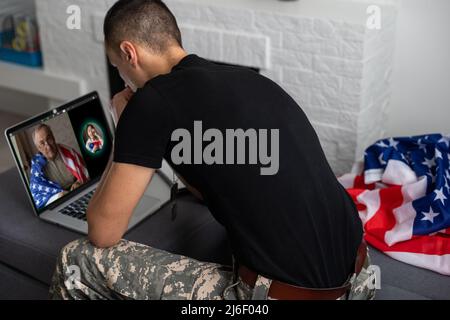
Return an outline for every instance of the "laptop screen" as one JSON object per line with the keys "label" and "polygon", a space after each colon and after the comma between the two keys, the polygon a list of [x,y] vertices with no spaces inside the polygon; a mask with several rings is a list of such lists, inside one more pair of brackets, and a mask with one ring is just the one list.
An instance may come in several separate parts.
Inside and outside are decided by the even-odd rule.
{"label": "laptop screen", "polygon": [[58,205],[76,192],[81,190],[100,178],[107,164],[112,147],[112,136],[100,101],[97,94],[93,93],[19,125],[7,132],[8,137],[15,157],[33,203],[38,214],[42,212],[51,205]]}

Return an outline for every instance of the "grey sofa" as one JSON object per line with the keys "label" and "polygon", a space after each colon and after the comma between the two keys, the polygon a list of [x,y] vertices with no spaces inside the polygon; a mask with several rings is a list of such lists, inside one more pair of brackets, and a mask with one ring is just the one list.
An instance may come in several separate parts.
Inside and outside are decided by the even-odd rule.
{"label": "grey sofa", "polygon": [[[0,299],[48,299],[48,289],[58,253],[65,244],[83,236],[76,233],[40,220],[33,215],[27,198],[16,169],[12,169],[0,175]],[[225,231],[213,218],[207,208],[188,194],[180,194],[177,199],[177,214],[174,220],[170,203],[126,234],[125,238],[173,252],[190,256],[200,260],[231,264],[231,251],[228,244]],[[430,271],[417,268],[394,260],[372,249],[371,254],[373,262],[381,267],[381,289],[377,294],[377,299],[450,299],[450,277],[443,276]]]}

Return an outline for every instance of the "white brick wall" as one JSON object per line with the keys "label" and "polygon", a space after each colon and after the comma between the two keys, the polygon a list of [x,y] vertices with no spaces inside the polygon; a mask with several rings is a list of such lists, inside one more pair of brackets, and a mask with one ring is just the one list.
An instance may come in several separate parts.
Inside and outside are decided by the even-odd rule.
{"label": "white brick wall", "polygon": [[[262,74],[274,80],[296,100],[308,116],[316,130],[328,159],[336,174],[341,174],[349,170],[354,160],[360,158],[365,147],[384,135],[385,128],[385,115],[390,95],[390,82],[394,44],[396,7],[392,5],[383,6],[383,28],[378,31],[368,31],[365,26],[365,6],[358,7],[360,18],[346,19],[342,16],[306,14],[302,11],[285,13],[289,10],[272,11],[264,10],[269,0],[265,0],[259,8],[256,1],[242,0],[246,5],[239,6],[239,1],[231,3],[194,0],[166,0],[167,5],[172,9],[179,22],[185,48],[190,52],[212,60],[260,68]],[[108,7],[113,4],[115,0],[78,0],[83,16],[83,27],[79,32],[65,29],[65,9],[74,2],[70,0],[36,0],[42,35],[45,67],[53,72],[83,77],[87,81],[89,89],[98,90],[106,104],[108,95],[101,29],[102,19]],[[280,2],[278,6],[289,6],[293,9],[297,4]]]}

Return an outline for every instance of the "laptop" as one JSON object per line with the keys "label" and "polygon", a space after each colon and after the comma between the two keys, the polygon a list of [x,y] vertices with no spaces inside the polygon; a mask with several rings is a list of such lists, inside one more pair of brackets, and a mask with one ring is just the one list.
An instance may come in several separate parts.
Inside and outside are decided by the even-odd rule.
{"label": "laptop", "polygon": [[[86,210],[109,160],[113,145],[113,134],[97,92],[92,92],[68,103],[18,124],[6,130],[5,134],[34,213],[41,219],[87,235]],[[161,171],[157,169],[147,189],[133,213],[127,231],[152,214],[170,200],[172,184],[171,180]]]}

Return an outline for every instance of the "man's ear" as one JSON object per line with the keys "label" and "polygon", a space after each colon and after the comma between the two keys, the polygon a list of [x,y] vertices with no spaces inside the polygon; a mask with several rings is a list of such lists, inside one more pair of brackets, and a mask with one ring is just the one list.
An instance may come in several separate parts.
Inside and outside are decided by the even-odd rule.
{"label": "man's ear", "polygon": [[122,57],[129,63],[134,67],[137,63],[137,54],[136,49],[132,43],[128,41],[123,41],[120,45],[120,49]]}

